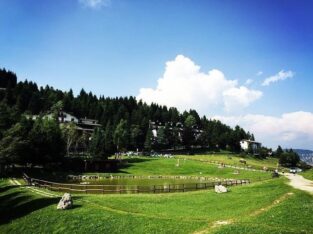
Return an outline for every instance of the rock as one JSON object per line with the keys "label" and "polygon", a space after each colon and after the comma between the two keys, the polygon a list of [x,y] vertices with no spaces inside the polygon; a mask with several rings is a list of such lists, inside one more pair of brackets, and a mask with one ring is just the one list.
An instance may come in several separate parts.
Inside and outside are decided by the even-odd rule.
{"label": "rock", "polygon": [[72,208],[73,204],[73,203],[72,199],[71,194],[67,193],[65,193],[62,197],[57,206],[57,209],[59,209],[63,210]]}
{"label": "rock", "polygon": [[225,186],[221,185],[215,185],[215,192],[218,193],[224,193],[228,192],[228,190]]}

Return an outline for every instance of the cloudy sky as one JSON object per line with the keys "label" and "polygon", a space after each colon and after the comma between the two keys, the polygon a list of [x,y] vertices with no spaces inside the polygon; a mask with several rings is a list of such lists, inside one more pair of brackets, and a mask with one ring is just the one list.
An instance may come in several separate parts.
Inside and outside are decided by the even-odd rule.
{"label": "cloudy sky", "polygon": [[219,119],[232,126],[237,124],[254,133],[257,139],[267,146],[276,148],[279,143],[284,147],[313,149],[313,28],[312,1],[279,0],[275,1],[225,0],[221,1],[165,0],[53,0],[0,0],[0,66],[15,71],[21,80],[27,79],[35,81],[41,85],[48,84],[63,90],[73,89],[77,93],[82,88],[100,95],[111,96],[127,96],[132,95],[149,103],[153,102],[176,107],[181,111],[192,108],[197,110],[202,115]]}

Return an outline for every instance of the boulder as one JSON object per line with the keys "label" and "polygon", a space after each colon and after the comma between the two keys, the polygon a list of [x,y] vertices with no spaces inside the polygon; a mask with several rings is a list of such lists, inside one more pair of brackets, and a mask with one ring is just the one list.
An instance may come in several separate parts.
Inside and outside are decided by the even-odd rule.
{"label": "boulder", "polygon": [[73,204],[73,203],[72,199],[71,194],[67,193],[65,193],[62,197],[57,206],[57,209],[59,209],[63,210],[72,208]]}
{"label": "boulder", "polygon": [[225,186],[221,185],[215,185],[215,192],[218,193],[224,193],[228,192],[228,190]]}

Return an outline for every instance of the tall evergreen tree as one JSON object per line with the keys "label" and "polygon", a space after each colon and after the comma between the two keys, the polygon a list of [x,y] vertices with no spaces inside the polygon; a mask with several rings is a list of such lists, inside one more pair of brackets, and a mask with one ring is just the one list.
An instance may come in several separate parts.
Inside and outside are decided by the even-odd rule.
{"label": "tall evergreen tree", "polygon": [[153,136],[152,129],[149,127],[147,130],[145,139],[144,146],[145,150],[151,151],[149,150],[153,149]]}
{"label": "tall evergreen tree", "polygon": [[127,149],[128,137],[127,125],[127,121],[123,119],[122,118],[116,127],[116,128],[114,132],[113,139],[114,142],[117,147],[117,151],[123,151]]}
{"label": "tall evergreen tree", "polygon": [[104,139],[105,141],[105,135],[103,130],[99,128],[96,128],[92,135],[90,144],[89,149],[89,151],[90,155],[94,158],[104,158],[106,154],[105,153],[105,144]]}
{"label": "tall evergreen tree", "polygon": [[105,150],[107,154],[113,154],[115,150],[113,139],[113,126],[112,126],[110,121],[108,121],[106,125],[104,139],[105,137]]}

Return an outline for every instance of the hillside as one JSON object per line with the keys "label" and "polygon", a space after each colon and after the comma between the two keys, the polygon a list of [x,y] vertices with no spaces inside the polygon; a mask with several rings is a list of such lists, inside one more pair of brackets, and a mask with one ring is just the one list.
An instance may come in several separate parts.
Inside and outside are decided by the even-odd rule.
{"label": "hillside", "polygon": [[[300,233],[311,233],[312,201],[312,196],[304,192],[296,190],[287,185],[286,178],[270,179],[270,173],[237,169],[241,172],[236,177],[250,177],[253,182],[248,185],[231,187],[229,193],[219,195],[212,190],[206,190],[191,192],[156,194],[131,194],[99,195],[77,194],[73,193],[74,205],[73,209],[62,211],[56,210],[56,205],[62,193],[36,188],[28,189],[17,184],[13,185],[11,180],[5,179],[0,182],[1,195],[0,212],[1,221],[0,226],[0,233],[31,233],[35,230],[41,233],[53,232],[74,233],[239,233]],[[168,159],[164,158],[156,159],[129,160],[129,165],[121,173],[140,175],[145,174],[170,174],[198,175],[217,176],[221,178],[233,177],[233,169],[224,168],[198,161],[194,161],[192,156],[181,156],[187,158],[186,162],[182,162],[180,167],[175,166],[177,159]],[[258,166],[275,165],[273,160],[265,160],[263,165],[261,160],[257,162],[247,159],[251,163],[257,163]]]}
{"label": "hillside", "polygon": [[[238,126],[232,128],[216,120],[209,120],[204,116],[200,117],[195,110],[180,112],[175,108],[171,108],[154,104],[149,105],[131,96],[114,98],[101,96],[98,97],[91,92],[87,93],[83,88],[76,97],[71,90],[65,92],[49,86],[39,87],[34,81],[17,81],[16,75],[12,72],[4,69],[0,70],[1,87],[7,87],[0,90],[0,156],[5,158],[4,161],[11,163],[33,163],[38,164],[53,162],[60,162],[63,154],[105,159],[117,151],[125,151],[129,150],[142,152],[159,151],[174,151],[178,149],[188,153],[200,149],[213,151],[226,150],[239,153],[241,149],[239,142],[243,139],[254,139],[254,135]],[[261,149],[262,156],[267,156],[267,150]],[[17,149],[17,145],[22,146],[23,150]],[[54,149],[56,144],[59,149]],[[50,133],[55,133],[54,137]],[[58,155],[57,159],[54,155]]]}
{"label": "hillside", "polygon": [[294,149],[294,150],[300,157],[301,161],[302,161],[308,164],[313,166],[313,151],[311,150],[298,149]]}

